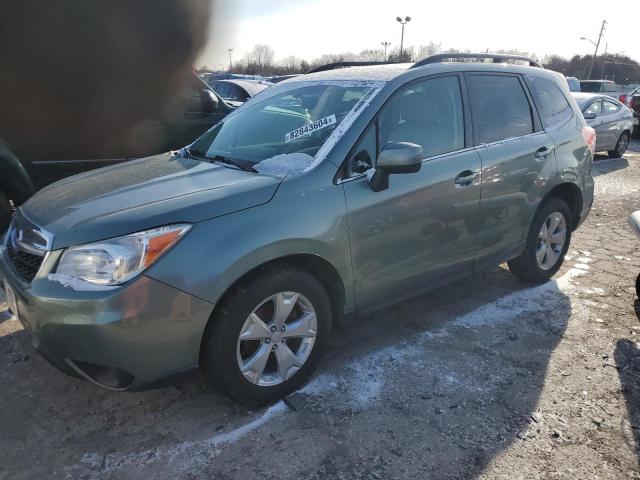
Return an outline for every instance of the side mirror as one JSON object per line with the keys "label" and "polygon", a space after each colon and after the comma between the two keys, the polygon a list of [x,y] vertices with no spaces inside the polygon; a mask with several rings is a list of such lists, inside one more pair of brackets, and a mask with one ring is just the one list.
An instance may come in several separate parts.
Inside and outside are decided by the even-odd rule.
{"label": "side mirror", "polygon": [[370,186],[375,193],[389,188],[389,174],[395,174],[415,173],[420,170],[422,165],[423,151],[422,147],[415,144],[403,142],[394,142],[386,145],[379,154],[374,175],[370,179]]}
{"label": "side mirror", "polygon": [[583,114],[585,120],[592,120],[596,118],[597,118],[598,115],[596,113],[590,112],[591,113],[587,113]]}
{"label": "side mirror", "polygon": [[201,112],[206,114],[215,112],[219,107],[219,100],[215,93],[207,89],[203,89],[200,94],[201,100]]}

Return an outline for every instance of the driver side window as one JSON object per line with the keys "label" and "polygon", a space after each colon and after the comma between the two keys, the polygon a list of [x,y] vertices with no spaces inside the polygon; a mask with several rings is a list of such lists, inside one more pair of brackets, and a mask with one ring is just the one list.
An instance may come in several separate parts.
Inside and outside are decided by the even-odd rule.
{"label": "driver side window", "polygon": [[584,114],[591,114],[600,115],[601,111],[601,101],[597,101],[593,103],[585,110]]}
{"label": "driver side window", "polygon": [[424,158],[431,157],[459,150],[464,148],[464,119],[461,92],[458,76],[434,78],[411,83],[399,89],[380,111],[376,120],[369,126],[348,162],[348,176],[362,174],[374,166],[380,149],[391,142],[407,142],[419,145],[423,148]]}

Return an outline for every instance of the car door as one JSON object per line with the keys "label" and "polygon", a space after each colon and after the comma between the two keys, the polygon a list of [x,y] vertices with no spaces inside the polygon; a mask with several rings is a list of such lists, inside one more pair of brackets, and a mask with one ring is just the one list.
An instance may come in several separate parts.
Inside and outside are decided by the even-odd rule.
{"label": "car door", "polygon": [[[479,157],[471,145],[461,86],[461,77],[451,75],[415,81],[401,88],[392,96],[360,139],[348,160],[347,177],[343,184],[345,192],[349,226],[356,299],[360,310],[395,302],[425,289],[470,273],[475,253],[474,217],[478,214],[480,197],[479,176],[481,166]],[[391,176],[389,188],[378,192],[372,191],[368,180],[379,151],[391,142],[409,142],[423,146],[424,156],[421,170],[416,173]]]}
{"label": "car door", "polygon": [[543,130],[528,91],[520,75],[473,73],[465,76],[469,92],[476,148],[482,162],[482,197],[478,219],[477,252],[477,267],[481,268],[496,265],[510,258],[524,246],[533,210],[537,204],[539,187],[547,179],[555,175],[557,170],[554,152],[555,146],[552,138]]}
{"label": "car door", "polygon": [[618,140],[622,132],[622,123],[620,120],[621,105],[609,100],[603,99],[602,106],[602,124],[601,129],[603,130],[606,140],[606,145],[603,145],[603,150],[614,150]]}

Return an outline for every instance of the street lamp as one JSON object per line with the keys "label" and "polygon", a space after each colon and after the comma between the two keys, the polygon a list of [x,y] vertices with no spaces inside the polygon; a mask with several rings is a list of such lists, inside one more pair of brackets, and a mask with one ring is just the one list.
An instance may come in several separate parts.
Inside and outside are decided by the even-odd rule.
{"label": "street lamp", "polygon": [[229,72],[231,72],[232,68],[232,53],[234,50],[233,48],[229,48],[228,50],[229,56]]}
{"label": "street lamp", "polygon": [[587,41],[591,43],[591,44],[595,46],[595,51],[590,64],[589,70],[587,75],[587,79],[591,79],[592,72],[595,64],[596,57],[598,52],[599,46],[601,42],[607,21],[603,20],[600,32],[598,37],[598,41],[596,42],[585,37],[580,37],[581,40]]}
{"label": "street lamp", "polygon": [[403,49],[404,33],[405,25],[411,21],[411,17],[407,15],[404,19],[398,16],[396,19],[402,26],[401,44],[400,47],[400,61],[404,60],[403,59]]}
{"label": "street lamp", "polygon": [[384,48],[384,53],[385,61],[387,58],[387,49],[391,44],[391,42],[388,42],[384,41],[386,42],[381,42],[381,44]]}

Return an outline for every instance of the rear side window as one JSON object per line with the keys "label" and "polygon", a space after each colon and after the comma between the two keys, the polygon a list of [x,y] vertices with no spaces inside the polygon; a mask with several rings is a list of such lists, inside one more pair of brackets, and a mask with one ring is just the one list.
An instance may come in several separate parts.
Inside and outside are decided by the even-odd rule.
{"label": "rear side window", "polygon": [[479,143],[490,143],[533,133],[533,125],[531,107],[519,79],[512,76],[482,75],[469,75],[468,80],[471,105]]}
{"label": "rear side window", "polygon": [[593,103],[584,111],[584,114],[591,114],[600,115],[601,113],[601,101],[597,101]]}
{"label": "rear side window", "polygon": [[620,106],[619,105],[614,103],[615,102],[605,101],[607,100],[603,101],[603,107],[604,113],[605,115],[610,114],[616,113],[620,108]]}
{"label": "rear side window", "polygon": [[573,116],[573,111],[569,103],[559,87],[551,80],[531,75],[527,75],[526,80],[545,127],[549,128],[563,124]]}

